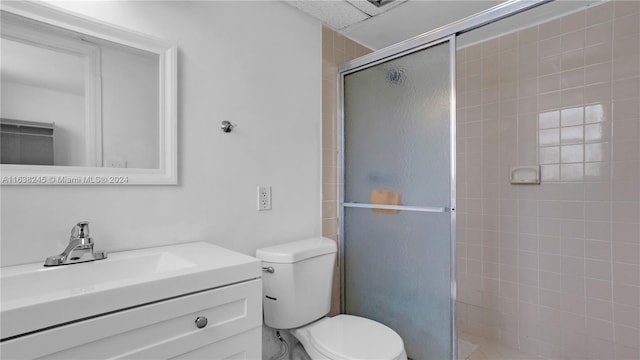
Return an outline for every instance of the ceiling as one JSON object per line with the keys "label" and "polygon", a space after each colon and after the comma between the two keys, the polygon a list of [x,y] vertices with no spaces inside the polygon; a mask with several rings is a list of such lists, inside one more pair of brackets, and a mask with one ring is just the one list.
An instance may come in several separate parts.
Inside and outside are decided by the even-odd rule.
{"label": "ceiling", "polygon": [[327,1],[294,0],[285,2],[314,17],[319,19],[334,30],[342,30],[362,21],[369,19],[374,16],[379,15],[407,1],[408,0],[386,0],[381,6],[377,6],[366,0],[339,0]]}
{"label": "ceiling", "polygon": [[396,0],[387,3],[379,8],[365,0],[332,0],[328,1],[314,0],[285,1],[290,5],[320,20],[323,24],[364,45],[373,49],[380,49],[472,15],[497,5],[504,1],[470,0]]}
{"label": "ceiling", "polygon": [[[506,1],[471,0],[394,0],[378,8],[365,0],[297,0],[285,2],[314,17],[327,26],[356,41],[372,49],[377,50],[392,45],[473,15],[500,4]],[[459,46],[463,46],[515,30],[541,23],[587,6],[602,2],[602,0],[558,0],[543,5],[536,8],[464,34],[459,39]]]}

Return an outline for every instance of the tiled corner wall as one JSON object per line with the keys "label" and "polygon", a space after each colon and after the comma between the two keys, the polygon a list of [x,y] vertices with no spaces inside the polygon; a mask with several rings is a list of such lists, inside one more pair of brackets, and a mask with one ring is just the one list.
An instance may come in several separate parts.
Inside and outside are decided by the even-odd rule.
{"label": "tiled corner wall", "polygon": [[[371,52],[371,50],[351,40],[328,28],[323,26],[322,31],[322,168],[322,235],[338,241],[338,203],[337,199],[338,187],[338,155],[337,106],[338,102],[337,95],[337,69],[338,65]],[[339,272],[337,261],[334,273],[332,304],[331,316],[339,313]]]}
{"label": "tiled corner wall", "polygon": [[[459,50],[457,63],[458,117],[458,323],[459,330],[497,340],[505,345],[550,358],[593,359],[640,359],[640,1],[614,1]],[[510,166],[541,164],[542,181],[541,185],[510,185],[509,177]]]}

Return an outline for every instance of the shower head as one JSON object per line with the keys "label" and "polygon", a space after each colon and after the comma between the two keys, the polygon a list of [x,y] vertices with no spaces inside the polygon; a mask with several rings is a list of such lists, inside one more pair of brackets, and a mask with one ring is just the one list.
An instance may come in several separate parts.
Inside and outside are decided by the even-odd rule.
{"label": "shower head", "polygon": [[404,76],[404,71],[396,69],[392,69],[387,72],[387,80],[393,84],[401,84],[404,80],[405,74]]}
{"label": "shower head", "polygon": [[399,67],[397,63],[385,63],[380,68],[383,72],[385,77],[388,82],[395,85],[402,84],[406,78],[406,73],[405,68]]}

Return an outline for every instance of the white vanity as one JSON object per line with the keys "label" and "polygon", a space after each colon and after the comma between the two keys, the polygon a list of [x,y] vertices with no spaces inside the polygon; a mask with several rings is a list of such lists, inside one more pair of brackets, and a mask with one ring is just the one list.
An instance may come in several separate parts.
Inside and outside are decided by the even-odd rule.
{"label": "white vanity", "polygon": [[261,357],[262,302],[261,262],[257,259],[203,242],[198,242],[113,253],[106,260],[55,267],[44,267],[39,263],[1,268],[0,282],[2,286],[0,309],[1,330],[0,357],[4,359],[50,358],[69,359],[143,359],[193,358],[204,359],[255,359]]}
{"label": "white vanity", "polygon": [[[14,84],[3,83],[3,101],[6,94],[13,94],[12,100],[4,102],[0,116],[2,124],[1,141],[14,144],[4,152],[17,151],[27,160],[2,159],[2,185],[117,185],[134,184],[177,185],[177,47],[160,39],[74,13],[40,1],[6,1],[0,10],[0,39],[3,49],[3,79],[11,78]],[[0,359],[57,358],[61,359],[180,358],[240,359],[261,357],[262,293],[260,260],[203,242],[183,244],[107,254],[92,251],[87,261],[89,238],[87,224],[79,223],[79,233],[71,237],[69,247],[64,252],[37,263],[0,268]],[[37,130],[39,136],[57,132],[55,145],[36,151],[21,142],[26,124]],[[57,106],[50,108],[34,103],[47,90],[58,99],[66,98],[71,83],[74,102],[52,101]],[[52,110],[68,103],[74,106],[62,112]],[[41,161],[42,153],[49,154],[53,161]],[[35,73],[39,81],[28,80]]]}

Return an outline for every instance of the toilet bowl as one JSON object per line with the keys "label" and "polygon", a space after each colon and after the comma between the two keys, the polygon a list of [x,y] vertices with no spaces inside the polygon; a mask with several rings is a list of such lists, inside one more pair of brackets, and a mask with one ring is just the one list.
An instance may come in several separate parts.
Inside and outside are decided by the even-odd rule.
{"label": "toilet bowl", "polygon": [[263,304],[265,325],[275,329],[287,330],[298,339],[313,360],[408,360],[402,339],[396,332],[384,325],[372,320],[356,316],[342,314],[332,317],[326,317],[330,309],[333,274],[337,249],[335,241],[322,237],[317,237],[259,249],[255,255],[263,261]]}
{"label": "toilet bowl", "polygon": [[290,331],[302,344],[311,358],[315,360],[333,360],[342,359],[346,360],[367,359],[407,360],[402,340],[398,334],[391,329],[377,322],[365,318],[342,314],[331,318],[325,317],[313,323]]}

